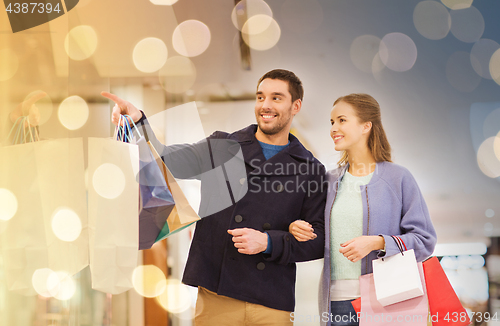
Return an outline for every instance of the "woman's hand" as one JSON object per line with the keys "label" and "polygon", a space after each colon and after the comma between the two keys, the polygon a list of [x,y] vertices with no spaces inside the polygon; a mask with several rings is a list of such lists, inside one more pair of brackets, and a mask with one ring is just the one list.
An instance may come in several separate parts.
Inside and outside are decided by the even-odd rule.
{"label": "woman's hand", "polygon": [[341,253],[349,260],[353,262],[357,262],[369,254],[371,251],[384,249],[385,245],[385,239],[381,236],[361,236],[352,239],[341,244],[339,251]]}
{"label": "woman's hand", "polygon": [[293,222],[292,222],[289,227],[289,231],[298,241],[303,242],[311,240],[316,238],[317,236],[314,232],[312,225],[305,221],[301,220],[297,220]]}

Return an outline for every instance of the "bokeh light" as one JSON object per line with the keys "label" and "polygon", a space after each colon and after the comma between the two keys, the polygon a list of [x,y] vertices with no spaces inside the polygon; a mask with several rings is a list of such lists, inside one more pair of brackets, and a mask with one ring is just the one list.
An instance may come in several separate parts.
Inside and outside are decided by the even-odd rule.
{"label": "bokeh light", "polygon": [[19,65],[19,60],[15,52],[8,48],[3,48],[5,49],[0,49],[0,61],[2,64],[2,69],[0,69],[0,82],[8,80],[12,78],[16,73],[18,69]]}
{"label": "bokeh light", "polygon": [[351,60],[356,67],[360,70],[367,73],[371,73],[374,59],[378,53],[381,39],[375,36],[371,35],[362,35],[354,39],[350,47],[350,56]]}
{"label": "bokeh light", "polygon": [[244,25],[248,19],[256,15],[266,15],[270,17],[274,17],[272,11],[268,4],[264,1],[260,0],[242,0],[234,7],[231,14],[231,18],[234,26],[241,31]]}
{"label": "bokeh light", "polygon": [[169,312],[174,313],[180,313],[190,308],[191,304],[191,299],[189,291],[186,285],[182,284],[179,280],[173,279],[168,279],[165,291],[161,295],[157,297],[158,301],[163,308]]}
{"label": "bokeh light", "polygon": [[488,114],[484,121],[483,126],[483,134],[485,139],[491,137],[496,137],[500,130],[500,108],[497,108]]}
{"label": "bokeh light", "polygon": [[206,50],[210,44],[211,38],[211,34],[207,25],[197,20],[187,20],[178,25],[173,32],[172,41],[174,49],[180,54],[187,57],[194,57],[199,55],[206,51]]}
{"label": "bokeh light", "polygon": [[159,70],[159,77],[160,83],[165,90],[170,93],[184,93],[192,87],[196,79],[196,69],[192,61],[188,57],[175,56],[168,59],[164,66]]}
{"label": "bokeh light", "polygon": [[288,28],[288,29],[299,35],[303,35],[311,33],[317,30],[323,21],[323,9],[320,3],[316,0],[309,0],[305,1],[301,0],[286,0],[281,7],[281,13],[282,17],[288,17],[281,22]]}
{"label": "bokeh light", "polygon": [[179,0],[151,0],[149,1],[155,5],[166,5],[170,6],[176,3]]}
{"label": "bokeh light", "polygon": [[9,190],[4,188],[0,188],[0,220],[7,221],[11,219],[16,213],[18,209],[18,204],[16,196],[10,191]]}
{"label": "bokeh light", "polygon": [[167,286],[165,274],[156,266],[152,265],[141,265],[143,266],[138,266],[134,269],[132,277],[132,282],[135,290],[141,295],[145,297],[150,298],[156,297],[162,294]]}
{"label": "bokeh light", "polygon": [[496,51],[495,51],[490,60],[489,64],[489,68],[490,74],[492,78],[496,83],[500,85],[500,49]]}
{"label": "bokeh light", "polygon": [[469,53],[459,51],[452,54],[448,60],[446,66],[446,76],[450,84],[456,89],[462,92],[471,92],[475,90],[478,86],[481,80],[481,78],[474,70],[472,66]]}
{"label": "bokeh light", "polygon": [[59,300],[67,300],[71,299],[74,295],[76,291],[76,284],[70,274],[64,271],[60,271],[50,275],[48,283],[55,284],[57,285],[50,287],[49,291],[52,295],[54,297]]}
{"label": "bokeh light", "polygon": [[480,39],[483,34],[485,28],[485,24],[483,16],[477,8],[471,6],[471,7],[465,9],[457,10],[453,10],[450,12],[451,20],[451,31],[454,36],[459,40],[467,43],[471,43],[476,42]]}
{"label": "bokeh light", "polygon": [[492,79],[489,68],[490,60],[492,56],[500,47],[498,43],[492,40],[488,39],[481,39],[474,44],[472,48],[470,57],[472,66],[475,72],[480,76],[486,79]]}
{"label": "bokeh light", "polygon": [[495,155],[500,162],[500,131],[494,138],[494,151]]}
{"label": "bokeh light", "polygon": [[241,31],[246,34],[252,35],[256,35],[262,33],[268,29],[273,20],[273,18],[267,15],[256,15],[251,18],[247,20],[247,21],[244,25]]}
{"label": "bokeh light", "polygon": [[135,66],[138,70],[146,73],[150,73],[158,71],[165,63],[167,61],[168,51],[166,46],[164,42],[157,38],[151,37],[143,39],[136,44],[133,51],[133,61]]}
{"label": "bokeh light", "polygon": [[89,109],[87,103],[80,97],[75,95],[69,97],[62,101],[58,109],[58,116],[59,120],[64,127],[70,130],[76,130],[82,127],[87,122],[89,115]]}
{"label": "bokeh light", "polygon": [[[263,32],[256,34],[252,34],[242,33],[243,40],[252,49],[260,51],[264,51],[269,49],[275,46],[278,42],[280,38],[281,34],[281,30],[277,22],[272,18],[269,25]],[[254,16],[247,20],[242,30],[245,30],[247,25],[252,25],[255,21],[259,22],[264,15],[258,15]]]}
{"label": "bokeh light", "polygon": [[495,216],[495,213],[493,209],[487,209],[485,212],[485,216],[489,218],[491,218]]}
{"label": "bokeh light", "polygon": [[125,188],[125,177],[123,173],[119,167],[113,164],[109,163],[104,163],[96,169],[93,175],[92,182],[93,187],[98,194],[103,197],[108,199],[112,199],[116,198],[121,195]]}
{"label": "bokeh light", "polygon": [[38,269],[33,273],[32,278],[32,284],[35,291],[40,295],[46,297],[52,297],[54,290],[58,287],[58,282],[53,281],[58,279],[57,274],[49,268],[41,268],[43,269]]}
{"label": "bokeh light", "polygon": [[449,8],[454,10],[458,10],[468,8],[472,5],[473,1],[474,0],[441,0],[443,4]]}
{"label": "bokeh light", "polygon": [[379,50],[380,59],[386,67],[394,71],[401,72],[407,71],[411,69],[415,63],[417,58],[417,49],[415,44],[411,38],[402,33],[389,33],[383,37],[380,43]]}
{"label": "bokeh light", "polygon": [[64,45],[67,55],[72,59],[76,61],[84,60],[88,58],[93,55],[97,48],[98,42],[97,34],[91,26],[83,25],[74,28],[68,33],[65,39]]}
{"label": "bokeh light", "polygon": [[495,137],[490,137],[483,142],[479,148],[477,155],[477,159],[478,165],[483,174],[491,178],[496,178],[500,176],[500,161],[495,155],[494,142]]}
{"label": "bokeh light", "polygon": [[429,39],[434,40],[442,39],[447,36],[451,28],[451,18],[447,9],[441,4],[435,1],[423,1],[418,3],[414,10],[413,19],[414,24],[418,32],[423,36]]}
{"label": "bokeh light", "polygon": [[57,209],[53,215],[51,224],[52,230],[56,237],[63,241],[70,242],[74,241],[80,236],[82,229],[82,224],[80,219],[78,215],[71,209],[62,207]]}

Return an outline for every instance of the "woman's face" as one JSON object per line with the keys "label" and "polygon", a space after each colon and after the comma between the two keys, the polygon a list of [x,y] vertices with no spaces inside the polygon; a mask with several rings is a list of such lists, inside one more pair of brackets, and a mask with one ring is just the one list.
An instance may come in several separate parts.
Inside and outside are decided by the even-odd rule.
{"label": "woman's face", "polygon": [[360,149],[367,146],[367,141],[368,135],[371,125],[370,123],[360,123],[360,122],[353,107],[349,104],[342,101],[333,106],[331,113],[331,124],[330,135],[334,141],[336,151],[352,150],[358,148]]}

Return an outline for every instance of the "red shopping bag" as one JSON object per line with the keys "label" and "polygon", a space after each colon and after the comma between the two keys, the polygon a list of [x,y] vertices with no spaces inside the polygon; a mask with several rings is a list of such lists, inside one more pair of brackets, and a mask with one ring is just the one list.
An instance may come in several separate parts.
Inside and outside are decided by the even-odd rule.
{"label": "red shopping bag", "polygon": [[461,325],[462,326],[470,324],[470,319],[467,312],[461,303],[450,283],[439,261],[435,256],[423,262],[424,273],[430,311],[433,326]]}

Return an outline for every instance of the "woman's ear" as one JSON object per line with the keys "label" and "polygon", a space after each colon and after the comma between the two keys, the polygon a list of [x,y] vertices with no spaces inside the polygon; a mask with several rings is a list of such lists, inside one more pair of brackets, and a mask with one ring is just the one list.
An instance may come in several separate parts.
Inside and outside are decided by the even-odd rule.
{"label": "woman's ear", "polygon": [[363,132],[364,134],[369,133],[372,127],[372,122],[370,121],[366,122],[365,122],[363,126]]}

